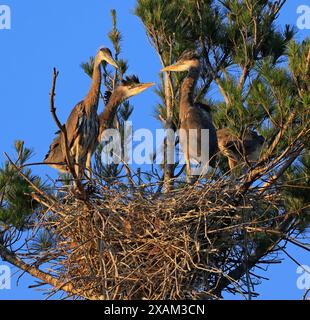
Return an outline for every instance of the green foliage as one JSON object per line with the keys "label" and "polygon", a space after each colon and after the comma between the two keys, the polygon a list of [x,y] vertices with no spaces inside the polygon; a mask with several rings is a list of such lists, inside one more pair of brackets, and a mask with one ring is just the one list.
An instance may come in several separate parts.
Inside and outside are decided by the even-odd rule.
{"label": "green foliage", "polygon": [[52,232],[48,230],[43,229],[38,232],[38,233],[31,243],[31,247],[32,251],[34,251],[35,254],[40,254],[41,252],[45,252],[52,249],[56,243],[55,238]]}
{"label": "green foliage", "polygon": [[[195,94],[197,102],[211,101],[210,93],[217,92],[224,98],[212,103],[212,115],[216,128],[230,128],[240,139],[248,129],[258,131],[267,140],[267,147],[279,133],[280,128],[285,128],[280,140],[273,151],[271,158],[280,155],[291,144],[297,143],[300,130],[309,128],[310,83],[309,64],[310,39],[307,39],[300,44],[293,40],[297,30],[287,24],[282,31],[277,25],[277,18],[285,1],[229,0],[218,1],[206,0],[171,0],[138,0],[135,12],[144,24],[149,38],[159,56],[163,66],[169,65],[177,61],[184,49],[195,49],[201,56],[201,74]],[[156,91],[160,101],[155,107],[155,117],[165,124],[167,117],[167,92],[168,80],[161,75],[160,84]],[[184,74],[171,73],[171,90],[173,109],[173,128],[177,129],[179,124],[178,116],[179,92]],[[295,161],[289,180],[299,179],[302,171],[304,175],[301,184],[307,185],[305,159]],[[290,205],[298,203],[300,207],[310,202],[304,196],[302,201],[296,198],[292,189],[289,197]],[[223,173],[227,171],[227,165],[224,159],[220,158],[220,167]],[[309,141],[303,142],[309,150]],[[294,118],[289,120],[292,113]]]}
{"label": "green foliage", "polygon": [[299,212],[299,218],[298,229],[302,232],[306,230],[310,223],[310,191],[309,193],[310,185],[310,153],[308,148],[308,150],[295,165],[294,165],[289,168],[285,174],[282,179],[283,187],[283,192],[287,210],[295,212]]}
{"label": "green foliage", "polygon": [[92,76],[94,68],[94,57],[90,57],[89,62],[81,63],[81,67],[86,74],[91,78],[92,78]]}
{"label": "green foliage", "polygon": [[[249,112],[244,102],[249,93],[244,86],[250,74],[257,74],[254,69],[258,63],[264,63],[265,59],[270,60],[274,66],[284,54],[288,43],[294,36],[295,30],[287,25],[283,33],[275,28],[275,21],[283,2],[263,1],[237,1],[233,0],[221,1],[204,0],[194,1],[189,0],[177,1],[166,1],[138,0],[136,8],[136,14],[142,21],[155,48],[161,57],[163,65],[168,65],[176,61],[184,50],[191,48],[201,53],[203,68],[197,94],[198,100],[204,99],[204,96],[214,81],[222,85],[231,106],[226,125],[232,124],[240,130],[241,124],[245,122],[245,118],[249,118]],[[177,100],[180,83],[178,75],[173,74],[174,82],[174,95]],[[165,103],[157,105],[158,114],[164,115]],[[245,74],[243,79],[237,77],[238,69]],[[161,93],[165,91],[161,88],[157,91]],[[250,119],[254,111],[250,110]]]}
{"label": "green foliage", "polygon": [[117,56],[120,54],[121,50],[120,41],[121,43],[122,37],[121,33],[117,28],[117,20],[116,11],[114,10],[111,11],[113,28],[109,35],[108,35],[114,47],[116,55]]}
{"label": "green foliage", "polygon": [[[7,160],[0,170],[0,232],[12,227],[22,231],[31,227],[36,211],[39,207],[38,203],[32,199],[31,194],[33,191],[28,182],[22,177],[18,173],[14,167]],[[19,167],[21,167],[32,157],[32,151],[29,149],[24,147],[24,143],[21,141],[15,141],[15,149],[17,156],[15,164]],[[22,169],[23,174],[34,184],[39,187],[43,187],[40,177],[33,175],[31,169]]]}

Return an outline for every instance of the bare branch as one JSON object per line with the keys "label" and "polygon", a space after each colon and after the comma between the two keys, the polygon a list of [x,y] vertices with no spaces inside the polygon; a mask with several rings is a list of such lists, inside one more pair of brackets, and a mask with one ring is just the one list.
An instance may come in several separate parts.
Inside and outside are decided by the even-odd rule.
{"label": "bare branch", "polygon": [[[46,273],[35,267],[28,264],[23,261],[13,253],[8,250],[2,245],[0,243],[0,255],[4,261],[6,261],[29,274],[34,277],[53,287],[58,291],[65,291],[72,295],[77,295],[81,297],[81,292],[75,290],[70,282],[69,283],[65,283],[47,273]],[[92,299],[92,297],[87,297],[87,299]]]}

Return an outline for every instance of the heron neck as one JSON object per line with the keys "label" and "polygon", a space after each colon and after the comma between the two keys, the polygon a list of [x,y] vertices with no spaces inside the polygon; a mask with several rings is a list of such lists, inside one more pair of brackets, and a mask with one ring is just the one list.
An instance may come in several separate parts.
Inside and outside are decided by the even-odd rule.
{"label": "heron neck", "polygon": [[103,112],[99,115],[100,127],[100,138],[103,131],[112,127],[114,119],[116,115],[118,107],[124,99],[124,97],[122,93],[117,91],[115,89],[111,96],[108,103],[105,107]]}
{"label": "heron neck", "polygon": [[192,68],[190,69],[187,76],[183,82],[181,87],[180,94],[180,120],[182,120],[185,115],[187,110],[194,104],[194,90],[200,74],[200,66],[196,66],[198,67]]}
{"label": "heron neck", "polygon": [[92,78],[92,83],[89,91],[84,101],[87,111],[93,111],[97,112],[99,100],[100,91],[101,87],[101,62],[96,59],[94,64],[94,68]]}

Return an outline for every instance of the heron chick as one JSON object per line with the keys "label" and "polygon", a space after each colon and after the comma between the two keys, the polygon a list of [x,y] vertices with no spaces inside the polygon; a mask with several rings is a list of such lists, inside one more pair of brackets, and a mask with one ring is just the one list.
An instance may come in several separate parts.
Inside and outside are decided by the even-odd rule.
{"label": "heron chick", "polygon": [[228,128],[218,129],[217,132],[219,149],[224,156],[227,157],[230,170],[233,170],[239,163],[247,161],[251,162],[255,162],[259,159],[265,139],[252,130],[249,131],[241,137],[239,137],[235,134]]}

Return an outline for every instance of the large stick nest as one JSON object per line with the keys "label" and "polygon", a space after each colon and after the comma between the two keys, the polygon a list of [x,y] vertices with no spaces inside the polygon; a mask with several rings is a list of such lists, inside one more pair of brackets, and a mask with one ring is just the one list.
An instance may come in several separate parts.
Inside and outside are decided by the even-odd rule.
{"label": "large stick nest", "polygon": [[57,259],[57,274],[64,283],[71,283],[76,291],[81,293],[81,296],[99,299],[185,299],[216,298],[221,295],[222,290],[217,288],[227,281],[233,284],[229,290],[233,292],[245,292],[243,280],[238,284],[229,275],[231,271],[236,270],[249,262],[259,244],[268,242],[276,233],[277,220],[281,215],[276,205],[278,200],[269,196],[267,200],[255,193],[248,192],[244,197],[236,197],[237,187],[222,181],[213,183],[182,188],[167,194],[162,194],[158,197],[153,193],[146,192],[147,188],[142,188],[134,193],[121,187],[96,187],[88,201],[79,200],[72,192],[65,190],[63,200],[53,205],[52,214],[48,214],[41,223],[43,227],[53,230],[56,235]]}

